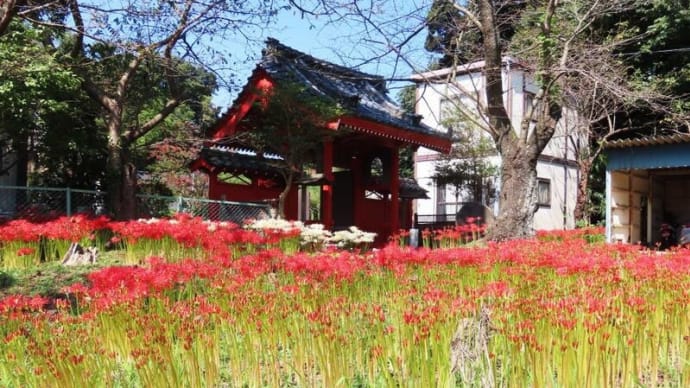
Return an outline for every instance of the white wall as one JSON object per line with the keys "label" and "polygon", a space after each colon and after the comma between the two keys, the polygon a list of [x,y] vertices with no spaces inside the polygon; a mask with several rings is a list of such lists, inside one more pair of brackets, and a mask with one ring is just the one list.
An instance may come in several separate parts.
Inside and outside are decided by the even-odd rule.
{"label": "white wall", "polygon": [[[414,76],[418,79],[416,113],[423,116],[422,122],[442,132],[446,131],[440,122],[442,117],[441,106],[443,100],[448,99],[462,102],[461,111],[480,128],[485,119],[477,113],[473,106],[466,107],[471,103],[476,104],[475,99],[481,102],[485,101],[483,79],[479,70],[475,68],[466,73],[452,74],[445,70],[426,73]],[[573,213],[577,194],[577,169],[573,167],[565,167],[561,164],[539,161],[537,168],[538,177],[550,180],[551,191],[551,207],[540,207],[535,216],[535,229],[558,229],[574,227]],[[536,89],[521,69],[507,65],[503,73],[504,100],[507,111],[517,133],[524,115],[525,103],[525,96],[534,93]],[[438,153],[422,147],[417,152],[415,158],[415,177],[421,186],[429,191],[429,199],[417,200],[415,211],[419,214],[437,214],[438,194],[432,178],[435,170],[435,162],[439,157]],[[565,108],[553,138],[544,151],[542,155],[571,160],[575,158],[574,145],[568,139],[576,133],[576,115]],[[446,201],[454,201],[454,194],[451,189],[445,192]],[[496,165],[500,165],[500,157],[493,159]]]}
{"label": "white wall", "polygon": [[575,228],[574,212],[577,196],[577,188],[578,172],[577,168],[546,162],[539,162],[537,165],[537,174],[539,178],[548,179],[550,183],[551,195],[550,202],[550,206],[539,206],[534,218],[534,228],[540,230],[545,230],[571,228]]}

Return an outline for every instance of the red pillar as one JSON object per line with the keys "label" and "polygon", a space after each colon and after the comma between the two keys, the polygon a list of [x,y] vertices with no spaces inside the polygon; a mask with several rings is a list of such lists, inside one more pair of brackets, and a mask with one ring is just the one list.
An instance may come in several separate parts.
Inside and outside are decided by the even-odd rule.
{"label": "red pillar", "polygon": [[352,157],[350,165],[352,173],[353,187],[353,225],[360,226],[362,225],[362,219],[367,216],[363,212],[363,207],[362,203],[364,199],[364,195],[362,171],[362,161],[361,156],[356,155]]}
{"label": "red pillar", "polygon": [[397,147],[392,149],[391,160],[391,177],[390,182],[391,204],[390,208],[391,214],[390,213],[391,227],[391,234],[396,233],[400,227],[399,218],[399,186],[400,188],[399,179],[399,151]]}
{"label": "red pillar", "polygon": [[323,171],[324,177],[327,182],[322,186],[322,209],[323,213],[322,218],[322,222],[327,229],[332,229],[334,224],[333,217],[333,186],[332,184],[334,177],[332,170],[333,164],[333,141],[330,139],[324,141],[323,146]]}

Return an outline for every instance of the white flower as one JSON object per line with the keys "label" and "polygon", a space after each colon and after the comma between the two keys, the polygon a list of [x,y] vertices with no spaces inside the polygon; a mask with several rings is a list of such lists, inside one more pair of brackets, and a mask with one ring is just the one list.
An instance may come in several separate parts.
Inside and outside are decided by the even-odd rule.
{"label": "white flower", "polygon": [[141,218],[137,220],[137,222],[149,224],[153,224],[159,222],[160,220],[156,218],[152,218],[146,219]]}
{"label": "white flower", "polygon": [[301,243],[302,245],[313,244],[319,244],[325,242],[331,235],[331,231],[325,230],[323,224],[310,224],[312,225],[302,226],[300,234]]}
{"label": "white flower", "polygon": [[281,230],[286,232],[296,230],[301,230],[303,227],[303,223],[299,221],[290,221],[282,219],[272,219],[264,219],[256,220],[244,226],[246,228],[259,231],[264,230]]}
{"label": "white flower", "polygon": [[351,226],[347,230],[343,230],[335,232],[328,242],[334,243],[341,248],[352,248],[359,245],[372,243],[375,239],[376,233],[364,232],[355,226]]}

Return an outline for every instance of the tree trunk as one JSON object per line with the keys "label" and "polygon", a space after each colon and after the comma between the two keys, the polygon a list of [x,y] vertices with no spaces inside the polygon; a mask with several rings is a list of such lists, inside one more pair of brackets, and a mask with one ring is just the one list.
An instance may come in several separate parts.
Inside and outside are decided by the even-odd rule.
{"label": "tree trunk", "polygon": [[516,238],[525,238],[534,235],[534,215],[537,209],[537,178],[536,170],[537,156],[531,155],[524,149],[520,149],[518,145],[514,145],[508,150],[504,150],[502,154],[503,160],[501,167],[501,180],[499,203],[499,213],[490,226],[487,233],[487,240],[501,241]]}
{"label": "tree trunk", "polygon": [[15,6],[16,0],[2,0],[0,3],[0,36],[4,33],[8,27],[14,15],[15,11]]}
{"label": "tree trunk", "polygon": [[136,193],[137,185],[137,169],[134,163],[131,162],[128,148],[123,148],[123,163],[121,175],[121,195],[122,193],[121,202],[121,212],[120,219],[132,219],[137,218]]}
{"label": "tree trunk", "polygon": [[536,190],[537,183],[536,170],[537,159],[540,152],[536,137],[529,137],[524,131],[519,138],[514,130],[503,101],[503,86],[501,50],[498,41],[499,36],[495,16],[494,3],[489,0],[480,0],[478,4],[479,18],[478,22],[481,26],[485,64],[483,70],[487,103],[487,110],[490,126],[490,132],[502,159],[500,183],[499,214],[489,226],[486,237],[490,240],[500,241],[515,238],[531,237],[534,233],[533,218],[537,209]]}
{"label": "tree trunk", "polygon": [[120,220],[125,220],[137,218],[136,203],[137,171],[136,166],[130,160],[128,149],[123,148],[118,151],[110,153],[108,161],[108,183],[107,190],[109,198],[110,209],[113,217]]}
{"label": "tree trunk", "polygon": [[278,207],[277,211],[279,218],[286,219],[285,207],[288,195],[292,187],[292,183],[294,178],[292,173],[288,173],[285,177],[285,187],[278,197]]}
{"label": "tree trunk", "polygon": [[114,218],[119,219],[126,219],[122,217],[122,207],[123,197],[121,189],[122,187],[122,179],[123,163],[121,149],[122,151],[122,142],[120,135],[121,118],[116,114],[111,114],[107,121],[108,135],[108,156],[106,168],[106,190],[108,194],[109,201],[109,211]]}
{"label": "tree trunk", "polygon": [[590,215],[588,214],[587,205],[589,201],[588,194],[589,176],[592,165],[592,161],[589,157],[578,161],[579,173],[578,189],[577,194],[576,205],[574,211],[574,220],[579,221],[584,220],[588,222]]}
{"label": "tree trunk", "polygon": [[136,218],[136,199],[137,173],[136,166],[131,162],[130,147],[130,143],[122,139],[121,134],[121,128],[122,124],[119,106],[112,106],[111,113],[107,124],[108,128],[108,146],[107,179],[108,183],[107,190],[109,194],[110,201],[110,209],[114,218],[124,220]]}

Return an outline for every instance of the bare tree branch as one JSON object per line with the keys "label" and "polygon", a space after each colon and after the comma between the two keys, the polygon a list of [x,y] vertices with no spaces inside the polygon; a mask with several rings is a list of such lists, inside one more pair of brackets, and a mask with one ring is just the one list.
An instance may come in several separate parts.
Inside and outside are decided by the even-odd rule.
{"label": "bare tree branch", "polygon": [[0,3],[0,36],[5,32],[11,21],[16,11],[15,8],[16,0],[3,0]]}

